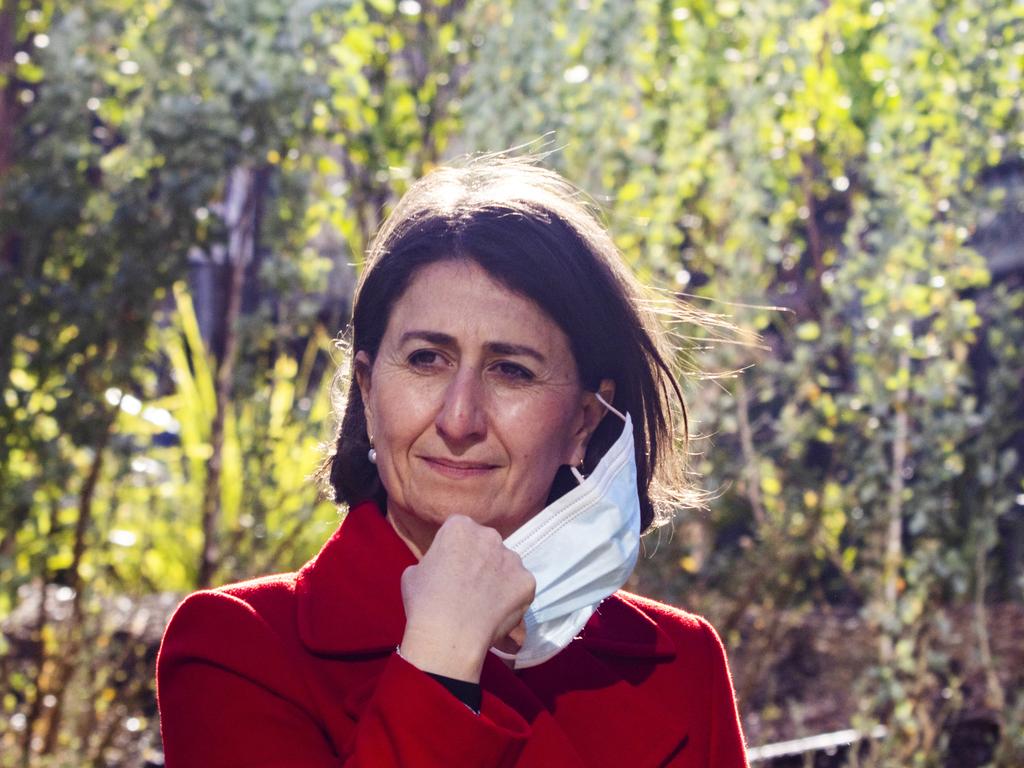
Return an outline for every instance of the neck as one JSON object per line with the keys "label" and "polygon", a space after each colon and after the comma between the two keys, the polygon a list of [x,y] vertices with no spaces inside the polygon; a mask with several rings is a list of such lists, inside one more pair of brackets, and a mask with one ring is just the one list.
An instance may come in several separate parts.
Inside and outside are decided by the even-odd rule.
{"label": "neck", "polygon": [[399,537],[419,561],[428,549],[436,532],[436,528],[430,531],[418,531],[414,532],[393,513],[390,507],[386,514],[386,518]]}

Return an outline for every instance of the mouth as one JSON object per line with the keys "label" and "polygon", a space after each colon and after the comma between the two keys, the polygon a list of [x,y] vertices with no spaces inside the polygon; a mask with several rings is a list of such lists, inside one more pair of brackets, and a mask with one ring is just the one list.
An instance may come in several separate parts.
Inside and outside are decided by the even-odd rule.
{"label": "mouth", "polygon": [[466,478],[480,477],[496,469],[498,465],[482,462],[463,461],[440,457],[421,456],[420,457],[431,470],[445,477],[457,479]]}

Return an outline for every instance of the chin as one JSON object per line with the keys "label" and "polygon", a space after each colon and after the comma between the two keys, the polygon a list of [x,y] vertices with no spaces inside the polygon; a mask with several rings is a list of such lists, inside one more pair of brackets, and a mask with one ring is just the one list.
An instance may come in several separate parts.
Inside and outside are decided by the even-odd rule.
{"label": "chin", "polygon": [[450,497],[439,503],[430,502],[420,507],[414,507],[416,516],[421,519],[440,526],[449,518],[456,515],[461,515],[467,517],[481,525],[495,528],[505,536],[517,527],[508,517],[499,517],[489,514],[494,499],[459,499]]}

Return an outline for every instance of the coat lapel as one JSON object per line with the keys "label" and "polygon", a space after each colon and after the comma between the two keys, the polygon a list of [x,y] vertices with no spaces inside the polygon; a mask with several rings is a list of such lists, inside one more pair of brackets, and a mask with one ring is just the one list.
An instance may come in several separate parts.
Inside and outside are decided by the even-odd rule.
{"label": "coat lapel", "polygon": [[402,572],[418,561],[397,535],[374,503],[368,502],[352,508],[341,525],[316,556],[298,574],[296,584],[297,617],[300,638],[309,650],[319,655],[358,655],[391,653],[401,641],[405,623],[400,581]]}

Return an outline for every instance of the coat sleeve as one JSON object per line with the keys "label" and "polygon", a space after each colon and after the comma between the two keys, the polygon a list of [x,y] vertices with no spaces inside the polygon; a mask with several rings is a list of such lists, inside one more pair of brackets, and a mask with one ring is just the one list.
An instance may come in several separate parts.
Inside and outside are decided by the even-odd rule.
{"label": "coat sleeve", "polygon": [[[472,712],[435,680],[395,655],[389,658],[359,719],[332,724],[331,733],[348,732],[345,745],[333,743],[297,662],[280,637],[247,602],[228,594],[210,591],[193,594],[179,607],[166,630],[157,662],[157,691],[167,768],[242,767],[309,768],[429,766],[508,766],[514,764],[529,737],[530,727],[520,715],[498,699],[485,694],[480,716]],[[338,691],[339,700],[349,693]]]}
{"label": "coat sleeve", "polygon": [[746,750],[725,650],[717,633],[707,621],[699,619],[704,633],[708,656],[710,707],[710,765],[719,768],[747,768]]}

